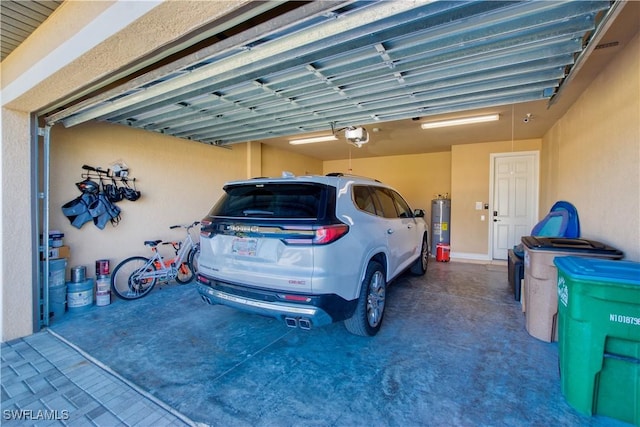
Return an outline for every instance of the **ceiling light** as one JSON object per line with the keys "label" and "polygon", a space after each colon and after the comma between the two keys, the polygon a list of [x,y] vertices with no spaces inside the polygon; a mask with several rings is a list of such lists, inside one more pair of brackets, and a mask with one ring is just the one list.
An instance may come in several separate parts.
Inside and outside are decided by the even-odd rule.
{"label": "ceiling light", "polygon": [[334,141],[338,139],[335,135],[327,135],[323,136],[313,137],[307,138],[290,140],[289,143],[292,145],[296,145],[313,143],[330,141]]}
{"label": "ceiling light", "polygon": [[499,114],[490,114],[492,115],[479,116],[456,119],[438,121],[422,123],[421,125],[422,129],[426,129],[460,125],[478,123],[493,121],[499,120]]}

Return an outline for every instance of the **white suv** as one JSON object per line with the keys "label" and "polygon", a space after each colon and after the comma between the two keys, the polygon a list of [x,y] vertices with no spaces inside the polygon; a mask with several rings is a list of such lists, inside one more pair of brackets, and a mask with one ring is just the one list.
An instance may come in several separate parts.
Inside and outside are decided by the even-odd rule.
{"label": "white suv", "polygon": [[287,326],[307,329],[343,320],[347,329],[353,334],[371,336],[377,333],[383,321],[387,283],[407,269],[420,276],[426,272],[429,255],[428,228],[421,210],[413,212],[399,193],[375,180],[339,174],[330,174],[326,176],[310,176],[274,178],[259,178],[227,183],[224,187],[225,193],[201,222],[201,251],[198,263],[198,292],[208,304],[221,304],[283,320]]}

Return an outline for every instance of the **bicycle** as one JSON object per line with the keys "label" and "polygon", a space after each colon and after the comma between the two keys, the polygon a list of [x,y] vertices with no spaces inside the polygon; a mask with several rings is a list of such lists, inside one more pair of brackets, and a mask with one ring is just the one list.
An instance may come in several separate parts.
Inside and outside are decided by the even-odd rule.
{"label": "bicycle", "polygon": [[[197,221],[189,225],[175,225],[168,227],[171,229],[182,228],[186,229],[186,236],[181,242],[156,240],[145,241],[144,245],[150,247],[153,254],[150,258],[135,256],[125,259],[115,267],[111,276],[111,287],[116,295],[125,300],[131,300],[140,298],[148,294],[158,281],[167,282],[174,279],[181,284],[191,283],[195,275],[199,250],[199,242],[195,243],[191,235],[191,229],[201,223]],[[171,245],[175,251],[175,256],[167,261],[158,250],[159,244],[166,245]]]}

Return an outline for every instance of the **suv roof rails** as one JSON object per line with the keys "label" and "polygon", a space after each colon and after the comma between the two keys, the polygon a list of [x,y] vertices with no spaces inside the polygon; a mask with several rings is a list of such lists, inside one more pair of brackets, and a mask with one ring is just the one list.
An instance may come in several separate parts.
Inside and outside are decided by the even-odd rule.
{"label": "suv roof rails", "polygon": [[364,176],[357,175],[351,174],[345,174],[341,172],[334,172],[330,173],[327,173],[326,176],[329,177],[342,177],[344,176],[357,178],[369,180],[374,181],[379,183],[382,182],[377,179],[372,178]]}

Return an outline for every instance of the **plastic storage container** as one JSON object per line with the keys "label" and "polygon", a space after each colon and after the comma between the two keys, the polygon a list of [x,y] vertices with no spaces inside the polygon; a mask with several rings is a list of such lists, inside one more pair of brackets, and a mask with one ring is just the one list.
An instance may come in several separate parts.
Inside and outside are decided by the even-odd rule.
{"label": "plastic storage container", "polygon": [[63,258],[59,259],[49,260],[49,287],[64,285],[65,284],[66,270],[67,261]]}
{"label": "plastic storage container", "polygon": [[546,342],[557,341],[557,318],[558,302],[556,286],[557,276],[557,271],[553,261],[556,256],[574,256],[613,259],[620,259],[624,256],[621,251],[598,242],[584,239],[557,238],[526,236],[521,239],[525,250],[524,263],[524,300],[523,304],[525,311],[526,330],[532,336]]}
{"label": "plastic storage container", "polygon": [[557,289],[559,304],[559,339],[558,343],[562,391],[569,404],[579,411],[588,415],[597,414],[611,417],[640,426],[640,263],[628,261],[618,261],[573,257],[559,257],[554,260],[558,272]]}
{"label": "plastic storage container", "polygon": [[[48,300],[49,304],[48,308],[48,312],[49,317],[53,316],[57,319],[64,315],[66,308],[66,281],[65,283],[67,261],[64,257],[59,259],[53,259],[49,260],[48,282]],[[44,274],[45,265],[42,261],[41,266],[42,270],[40,274]]]}
{"label": "plastic storage container", "polygon": [[441,262],[449,262],[450,260],[450,244],[438,243],[436,246],[436,261]]}
{"label": "plastic storage container", "polygon": [[84,311],[93,305],[94,293],[94,281],[92,277],[81,282],[67,282],[67,305],[69,313]]}
{"label": "plastic storage container", "polygon": [[521,296],[522,281],[524,278],[524,265],[523,258],[517,256],[513,250],[508,250],[508,278],[510,286],[513,289],[515,301],[521,301]]}
{"label": "plastic storage container", "polygon": [[52,318],[57,319],[63,316],[66,310],[66,284],[62,282],[62,284],[54,286],[49,286],[49,315],[54,317]]}

